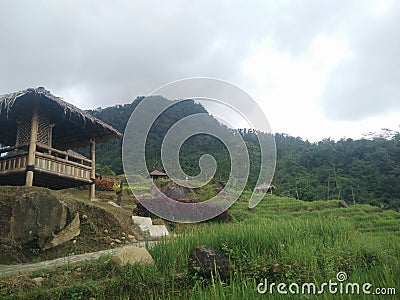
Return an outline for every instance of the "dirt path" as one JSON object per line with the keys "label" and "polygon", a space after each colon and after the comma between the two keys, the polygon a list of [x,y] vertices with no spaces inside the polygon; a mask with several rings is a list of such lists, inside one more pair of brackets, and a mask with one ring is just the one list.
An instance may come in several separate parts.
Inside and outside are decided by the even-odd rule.
{"label": "dirt path", "polygon": [[[111,249],[71,256],[56,259],[37,263],[33,263],[16,265],[0,265],[0,277],[15,275],[31,272],[37,270],[54,268],[70,264],[73,264],[93,259],[98,259],[100,256],[114,253],[122,247]],[[127,246],[145,247],[145,242],[138,242],[135,243],[124,245]],[[155,241],[147,242],[150,246],[156,243]]]}

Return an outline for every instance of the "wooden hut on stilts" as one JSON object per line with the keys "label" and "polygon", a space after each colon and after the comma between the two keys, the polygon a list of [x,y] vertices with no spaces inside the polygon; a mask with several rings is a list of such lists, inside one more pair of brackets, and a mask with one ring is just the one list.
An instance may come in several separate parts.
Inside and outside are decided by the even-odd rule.
{"label": "wooden hut on stilts", "polygon": [[[117,130],[80,109],[64,101],[43,88],[39,87],[0,96],[0,185],[18,185],[47,187],[54,189],[60,189],[85,185],[90,185],[90,199],[95,199],[95,143],[104,143],[122,136]],[[90,159],[70,150],[76,148],[84,148],[90,146]]]}

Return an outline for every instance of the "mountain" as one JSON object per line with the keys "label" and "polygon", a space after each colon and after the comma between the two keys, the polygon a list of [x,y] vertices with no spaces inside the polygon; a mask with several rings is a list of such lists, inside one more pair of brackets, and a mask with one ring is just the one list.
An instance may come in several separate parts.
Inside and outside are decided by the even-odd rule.
{"label": "mountain", "polygon": [[[156,169],[163,170],[161,159],[161,145],[164,137],[168,130],[178,121],[190,115],[197,114],[208,114],[202,105],[191,100],[185,100],[175,104],[169,108],[158,117],[150,129],[146,143],[146,160],[147,166],[150,171]],[[230,163],[227,149],[219,140],[211,136],[200,134],[186,140],[180,151],[181,154],[180,159],[183,170],[190,175],[194,175],[200,172],[198,162],[200,157],[204,154],[213,153],[217,161],[221,162],[218,166],[216,174],[216,178],[222,181],[226,181],[230,168]],[[89,113],[111,125],[121,132],[124,132],[129,119],[134,110],[145,97],[137,97],[131,104],[119,105],[103,109],[89,110]],[[96,160],[99,164],[99,171],[113,172],[117,174],[123,174],[123,168],[121,158],[121,145],[122,141],[114,141],[107,144],[97,146],[97,158]],[[230,131],[227,127],[221,124],[209,114],[205,122],[221,128],[221,130]],[[155,105],[163,106],[170,103],[170,101],[160,96],[156,96],[151,99]]]}
{"label": "mountain", "polygon": [[[276,194],[305,200],[328,199],[343,199],[350,203],[367,203],[387,208],[400,208],[400,133],[385,131],[381,134],[373,134],[366,138],[357,140],[347,139],[335,141],[330,138],[314,143],[284,134],[275,134],[277,153],[277,164],[273,184],[277,187]],[[188,139],[182,146],[180,153],[180,160],[183,170],[192,176],[199,173],[198,161],[202,155],[208,153],[213,155],[218,164],[215,181],[223,183],[227,180],[230,170],[230,163],[229,154],[226,148],[220,141],[213,137],[204,135],[197,135]],[[191,100],[185,100],[165,111],[156,121],[150,130],[146,144],[146,162],[149,170],[156,169],[163,170],[160,155],[160,146],[164,136],[168,129],[179,120],[190,115],[200,113],[208,113],[202,105]],[[144,97],[138,97],[132,103],[88,111],[92,115],[102,120],[123,132],[131,114]],[[114,141],[104,145],[98,145],[97,154],[98,170],[106,175],[114,173],[119,174],[123,173],[121,158],[121,141]],[[248,188],[253,189],[257,179],[260,161],[260,151],[254,131],[245,129],[233,131],[209,116],[208,122],[213,122],[223,130],[242,135],[249,152],[251,164]],[[164,103],[167,99],[158,96],[157,102]]]}

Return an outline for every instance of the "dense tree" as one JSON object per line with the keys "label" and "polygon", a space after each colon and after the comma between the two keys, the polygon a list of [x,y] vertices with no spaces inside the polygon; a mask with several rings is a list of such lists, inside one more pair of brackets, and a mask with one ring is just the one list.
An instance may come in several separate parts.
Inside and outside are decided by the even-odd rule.
{"label": "dense tree", "polygon": [[[315,143],[285,134],[276,134],[277,162],[274,183],[277,188],[276,193],[280,195],[289,196],[305,200],[326,199],[343,199],[351,203],[368,203],[387,208],[400,208],[400,133],[384,129],[380,134],[368,134],[365,138],[357,140],[349,139],[343,139],[336,141],[329,138]],[[215,177],[215,181],[226,182],[230,171],[230,161],[229,154],[225,146],[216,138],[206,135],[198,135],[188,139],[183,145],[180,152],[180,160],[183,170],[191,175],[198,174],[199,170],[198,160],[202,155],[208,153],[213,155],[219,165]],[[150,131],[146,145],[146,161],[149,169],[162,169],[160,154],[161,143],[165,134],[172,125],[182,118],[192,114],[207,112],[200,104],[191,100],[187,100],[171,107],[157,119]],[[240,134],[246,142],[251,162],[248,188],[252,189],[256,183],[260,166],[260,149],[258,144],[256,131],[248,129],[232,130],[217,122],[211,115],[207,122],[214,122],[216,126],[220,126],[231,134]],[[122,105],[88,111],[93,115],[106,122],[123,132],[131,114],[144,97],[139,97],[130,104]],[[105,145],[99,145],[97,149],[97,160],[100,165],[100,170],[119,174],[123,173],[121,158],[121,141],[114,141]],[[158,101],[168,101],[160,96]]]}

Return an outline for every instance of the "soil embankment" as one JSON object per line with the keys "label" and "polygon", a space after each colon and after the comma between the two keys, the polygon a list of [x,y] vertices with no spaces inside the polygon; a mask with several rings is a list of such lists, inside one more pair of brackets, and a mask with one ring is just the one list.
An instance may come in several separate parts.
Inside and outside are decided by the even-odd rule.
{"label": "soil embankment", "polygon": [[[132,207],[113,207],[106,202],[100,201],[91,202],[82,197],[82,191],[72,189],[64,191],[54,191],[35,187],[31,188],[2,186],[0,190],[0,264],[11,264],[38,261],[108,249],[134,242],[141,237],[134,230],[131,217],[132,213]],[[63,243],[54,246],[54,241]]]}

